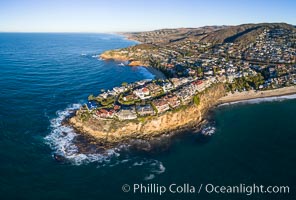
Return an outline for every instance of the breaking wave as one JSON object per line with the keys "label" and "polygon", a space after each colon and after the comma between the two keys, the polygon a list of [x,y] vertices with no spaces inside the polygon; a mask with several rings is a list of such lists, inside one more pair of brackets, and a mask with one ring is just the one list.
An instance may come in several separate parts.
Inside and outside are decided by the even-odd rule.
{"label": "breaking wave", "polygon": [[121,164],[126,165],[130,168],[134,168],[141,167],[149,169],[149,174],[143,178],[145,180],[149,180],[153,179],[157,175],[161,174],[165,172],[165,168],[161,162],[157,160],[144,158],[137,156],[132,156],[125,153],[128,152],[128,145],[121,145],[117,147],[105,150],[101,153],[82,153],[76,145],[75,140],[78,135],[73,128],[63,124],[63,121],[68,117],[76,110],[82,105],[80,104],[74,104],[62,111],[57,111],[57,117],[51,120],[50,121],[50,134],[45,137],[45,141],[53,150],[53,156],[57,156],[60,158],[64,159],[72,164],[77,165],[92,163],[98,163],[98,168],[103,167],[114,167]]}
{"label": "breaking wave", "polygon": [[100,54],[88,53],[81,53],[80,56],[82,57],[94,59],[94,58],[99,60],[103,60],[100,58]]}
{"label": "breaking wave", "polygon": [[216,128],[215,127],[211,125],[206,125],[208,126],[203,127],[200,132],[201,134],[207,136],[211,136],[215,134],[216,130]]}
{"label": "breaking wave", "polygon": [[80,104],[74,104],[62,111],[57,111],[57,117],[50,121],[50,127],[51,131],[49,135],[44,138],[46,142],[54,151],[54,155],[61,156],[72,163],[78,165],[85,163],[94,162],[102,162],[110,159],[110,157],[115,157],[120,156],[116,149],[110,149],[105,151],[104,154],[88,154],[80,153],[77,146],[75,145],[74,140],[77,135],[74,130],[74,129],[68,126],[63,125],[62,123],[65,118],[69,116],[77,109],[82,105]]}

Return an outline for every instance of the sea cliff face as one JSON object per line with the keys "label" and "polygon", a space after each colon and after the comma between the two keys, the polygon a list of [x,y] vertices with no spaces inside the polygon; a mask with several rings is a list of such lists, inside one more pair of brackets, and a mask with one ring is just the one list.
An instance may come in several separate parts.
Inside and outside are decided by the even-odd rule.
{"label": "sea cliff face", "polygon": [[108,50],[110,51],[106,51],[100,55],[100,58],[106,60],[126,61],[127,61],[130,63],[127,65],[132,66],[148,66],[147,64],[141,61],[136,58],[139,55],[135,56],[131,56],[129,55],[125,52],[120,50]]}
{"label": "sea cliff face", "polygon": [[109,50],[111,51],[106,51],[100,55],[100,58],[108,60],[114,59],[112,60],[126,61],[130,59],[127,55],[121,54],[115,50]]}
{"label": "sea cliff face", "polygon": [[212,108],[217,102],[217,100],[225,95],[225,90],[223,84],[218,84],[212,86],[205,91],[200,95],[200,101],[198,105],[194,104],[186,106],[186,107],[179,110],[171,111],[165,113],[160,115],[151,117],[146,119],[142,121],[138,120],[128,121],[106,120],[102,120],[91,117],[87,120],[83,121],[78,117],[78,113],[73,117],[69,119],[71,125],[82,133],[95,137],[99,141],[103,143],[116,143],[124,141],[131,139],[150,139],[161,134],[172,131],[192,125],[196,125],[202,121],[204,117],[208,110]]}

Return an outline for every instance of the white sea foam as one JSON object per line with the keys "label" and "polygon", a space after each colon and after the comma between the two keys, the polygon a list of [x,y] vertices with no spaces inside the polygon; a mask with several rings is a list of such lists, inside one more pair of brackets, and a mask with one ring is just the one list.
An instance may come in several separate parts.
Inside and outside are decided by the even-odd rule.
{"label": "white sea foam", "polygon": [[101,55],[97,54],[95,55],[90,56],[93,58],[98,58],[100,61],[101,59],[99,56]]}
{"label": "white sea foam", "polygon": [[154,174],[150,174],[143,179],[147,181],[150,180],[151,180],[155,178],[155,175]]}
{"label": "white sea foam", "polygon": [[125,64],[124,63],[120,63],[120,64],[117,65],[119,66],[125,66]]}
{"label": "white sea foam", "polygon": [[215,135],[216,129],[214,126],[206,125],[208,126],[203,127],[201,131],[201,135],[202,134],[206,136],[212,136],[214,133]]}
{"label": "white sea foam", "polygon": [[136,162],[132,165],[135,166],[141,166],[145,163],[142,161],[138,162]]}
{"label": "white sea foam", "polygon": [[157,160],[154,160],[154,162],[152,162],[151,166],[152,166],[155,168],[150,171],[156,174],[160,174],[164,173],[166,169],[163,164],[163,163]]}
{"label": "white sea foam", "polygon": [[274,97],[270,97],[258,98],[246,100],[237,101],[233,102],[220,104],[218,107],[223,106],[237,104],[255,104],[263,102],[266,102],[281,101],[295,99],[296,99],[296,94],[294,94],[292,95],[278,96]]}
{"label": "white sea foam", "polygon": [[158,175],[164,173],[166,169],[163,164],[163,163],[157,160],[153,159],[142,159],[139,161],[137,161],[133,163],[132,167],[139,167],[146,166],[149,170],[149,175],[144,177],[144,180],[151,180],[155,178],[157,174]]}
{"label": "white sea foam", "polygon": [[129,147],[126,145],[121,145],[116,148],[114,148],[107,150],[103,153],[88,153],[81,153],[76,145],[75,146],[74,140],[77,135],[74,130],[74,129],[68,126],[62,125],[63,120],[70,115],[70,114],[81,106],[81,104],[74,104],[62,111],[57,111],[57,117],[50,121],[50,127],[51,131],[49,135],[45,137],[46,143],[53,149],[54,153],[63,157],[67,160],[76,165],[86,164],[91,162],[95,162],[99,163],[98,168],[103,167],[114,167],[121,164],[123,165],[127,165],[131,168],[138,167],[143,167],[148,168],[149,172],[148,176],[144,177],[144,180],[149,180],[153,179],[157,175],[161,174],[165,172],[165,168],[161,162],[157,160],[137,157],[121,156],[121,151],[126,151]]}
{"label": "white sea foam", "polygon": [[51,131],[49,135],[45,137],[46,143],[53,149],[55,154],[60,155],[64,157],[68,160],[74,164],[79,165],[84,163],[95,162],[105,162],[109,161],[113,157],[118,157],[119,155],[116,149],[110,149],[103,153],[105,154],[86,154],[80,153],[77,147],[74,143],[74,139],[77,135],[73,128],[66,126],[62,125],[62,121],[71,114],[71,112],[77,109],[82,105],[78,104],[74,104],[62,111],[57,111],[57,117],[50,121],[50,125]]}

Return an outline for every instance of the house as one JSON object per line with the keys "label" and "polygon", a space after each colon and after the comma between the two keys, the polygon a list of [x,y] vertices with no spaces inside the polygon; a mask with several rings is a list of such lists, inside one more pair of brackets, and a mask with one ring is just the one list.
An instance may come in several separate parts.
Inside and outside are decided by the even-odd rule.
{"label": "house", "polygon": [[211,70],[208,71],[204,72],[204,75],[211,76],[215,73]]}
{"label": "house", "polygon": [[114,105],[113,109],[116,111],[117,111],[122,107],[118,105]]}
{"label": "house", "polygon": [[115,91],[117,95],[118,94],[126,91],[128,89],[124,87],[114,87],[113,89],[114,93]]}
{"label": "house", "polygon": [[163,91],[162,87],[161,87],[158,85],[154,83],[151,83],[146,86],[149,90],[151,95],[151,96],[155,97],[156,96],[162,93],[163,93]]}
{"label": "house", "polygon": [[144,88],[137,89],[132,92],[141,99],[147,99],[151,97],[150,94],[150,92],[148,88],[144,87]]}
{"label": "house", "polygon": [[156,99],[158,100],[155,100],[152,102],[153,104],[156,108],[159,114],[160,113],[164,112],[170,109],[169,105],[165,100],[161,99]]}
{"label": "house", "polygon": [[108,97],[108,93],[106,92],[102,93],[98,96],[101,97],[104,99],[106,99]]}
{"label": "house", "polygon": [[188,74],[188,75],[193,76],[197,74],[196,70],[190,68],[186,70]]}
{"label": "house", "polygon": [[154,115],[155,113],[153,107],[149,104],[145,104],[147,105],[141,105],[136,107],[138,115],[142,116],[149,115]]}
{"label": "house", "polygon": [[173,78],[169,80],[173,83],[173,84],[176,89],[178,87],[182,84],[178,78]]}
{"label": "house", "polygon": [[125,102],[132,101],[138,99],[138,96],[137,96],[133,94],[128,94],[125,96],[123,96],[123,101],[127,101]]}
{"label": "house", "polygon": [[115,112],[114,110],[100,109],[96,111],[96,115],[101,118],[113,118],[115,113]]}
{"label": "house", "polygon": [[170,107],[175,108],[179,106],[181,102],[180,101],[177,96],[173,95],[167,95],[165,98],[165,99],[168,103]]}
{"label": "house", "polygon": [[163,83],[162,88],[164,92],[166,92],[170,91],[174,89],[173,85],[169,82],[165,83]]}
{"label": "house", "polygon": [[189,81],[189,78],[185,78],[183,77],[179,79],[179,80],[182,86],[183,85],[189,83],[190,79]]}
{"label": "house", "polygon": [[191,82],[190,86],[192,87],[196,87],[202,84],[204,82],[201,80],[198,80]]}
{"label": "house", "polygon": [[140,80],[142,81],[138,81],[134,83],[138,85],[138,86],[142,86],[146,84],[147,80]]}
{"label": "house", "polygon": [[136,119],[137,117],[135,110],[135,108],[133,107],[129,107],[131,108],[125,108],[120,110],[117,114],[118,119],[122,121],[125,120],[129,120]]}
{"label": "house", "polygon": [[183,89],[185,90],[181,90],[177,92],[176,91],[176,96],[180,99],[181,99],[182,102],[186,104],[192,100],[192,97],[189,91],[187,90],[189,89]]}

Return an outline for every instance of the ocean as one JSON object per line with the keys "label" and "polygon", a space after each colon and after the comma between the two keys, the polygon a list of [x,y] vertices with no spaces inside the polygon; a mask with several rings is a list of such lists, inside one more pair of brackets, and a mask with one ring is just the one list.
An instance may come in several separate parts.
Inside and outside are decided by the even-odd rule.
{"label": "ocean", "polygon": [[[296,99],[276,100],[266,102],[254,101],[217,107],[211,112],[209,125],[216,131],[211,137],[188,131],[163,141],[150,152],[138,151],[128,147],[115,148],[101,154],[90,146],[87,152],[79,152],[75,143],[78,134],[72,129],[61,124],[62,120],[74,109],[85,103],[89,94],[98,94],[103,89],[110,89],[124,82],[132,82],[144,79],[153,79],[154,75],[144,68],[123,66],[116,62],[99,60],[98,55],[106,50],[125,47],[136,44],[118,35],[104,34],[30,33],[0,33],[0,40],[0,199],[28,199],[32,200],[49,199],[82,199],[86,200],[105,199],[111,200],[132,199],[295,199],[296,157]],[[172,184],[180,185],[189,184],[197,188],[201,185],[231,186],[240,185],[289,186],[290,190],[289,194],[218,194],[206,192],[203,188],[199,194],[182,192],[178,193],[167,192],[163,194],[136,191],[132,190],[136,184],[163,186],[167,188]],[[56,153],[61,154],[66,158],[62,163],[57,161],[52,157]],[[132,187],[130,192],[122,192],[124,183]]]}

